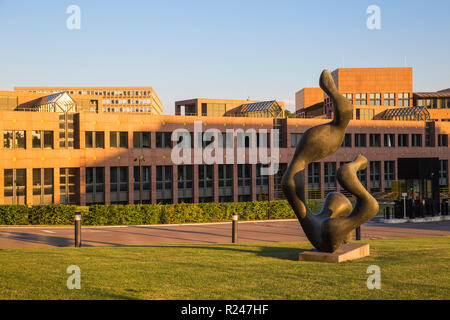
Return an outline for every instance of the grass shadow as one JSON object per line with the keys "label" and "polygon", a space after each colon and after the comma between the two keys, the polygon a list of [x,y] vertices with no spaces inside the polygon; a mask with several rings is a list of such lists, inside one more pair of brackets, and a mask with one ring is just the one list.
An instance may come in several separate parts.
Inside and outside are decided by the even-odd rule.
{"label": "grass shadow", "polygon": [[237,243],[235,248],[231,245],[222,245],[218,244],[213,246],[193,245],[168,245],[162,246],[156,245],[140,246],[136,245],[128,246],[123,247],[146,247],[166,249],[170,248],[185,249],[199,249],[217,251],[228,251],[242,253],[249,253],[254,254],[258,256],[292,261],[298,261],[298,256],[300,252],[311,249],[311,247],[306,244],[301,243],[301,247],[281,247],[267,246],[255,244],[242,244],[244,245],[248,245],[257,247],[254,249],[245,249]]}

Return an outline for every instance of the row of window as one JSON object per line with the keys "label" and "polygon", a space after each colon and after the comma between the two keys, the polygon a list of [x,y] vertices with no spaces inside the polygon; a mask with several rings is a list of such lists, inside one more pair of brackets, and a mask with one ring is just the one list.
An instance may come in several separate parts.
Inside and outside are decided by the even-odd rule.
{"label": "row of window", "polygon": [[[320,197],[321,179],[323,173],[324,189],[328,192],[336,189],[337,162],[323,162],[323,169],[320,162],[315,162],[308,165],[308,196],[311,200]],[[26,204],[27,169],[4,169],[4,204]],[[32,172],[33,204],[49,204],[54,202],[54,168],[33,168]],[[381,169],[384,165],[384,188],[391,188],[391,184],[395,179],[395,161],[370,161],[367,169],[357,173],[358,178],[367,189],[367,174],[370,178],[370,190],[381,189]],[[79,204],[79,190],[80,168],[59,168],[60,202],[67,204]],[[105,167],[87,167],[86,172],[86,204],[104,203],[105,181]],[[110,178],[109,187],[111,203],[128,203],[129,179],[129,167],[110,167]],[[173,198],[173,166],[156,166],[156,202],[161,203],[171,203]],[[138,204],[141,194],[144,203],[150,203],[150,193],[152,180],[150,166],[133,166],[133,177],[134,201]],[[178,201],[183,202],[193,202],[194,165],[189,165],[176,166],[177,175]],[[198,165],[198,186],[200,202],[213,202],[214,169],[212,165]],[[218,165],[219,202],[233,202],[233,165]],[[252,169],[250,164],[237,165],[238,201],[251,201]],[[260,192],[259,187],[268,187],[268,176],[262,174],[263,165],[259,164],[256,167],[256,192]],[[440,186],[448,186],[448,160],[440,160]],[[280,188],[281,178],[288,165],[281,163],[279,172],[274,176],[274,185],[276,189]],[[348,162],[340,162],[338,166],[342,166]]]}
{"label": "row of window", "polygon": [[[26,149],[26,131],[20,130],[8,130],[3,132],[3,140],[4,142],[3,147],[6,149]],[[54,142],[53,131],[44,131],[41,130],[37,131],[32,131],[32,148],[47,148],[52,149],[54,146]]]}
{"label": "row of window", "polygon": [[104,107],[103,110],[103,112],[135,112],[142,113],[144,112],[149,113],[151,112],[151,108],[149,107],[108,107]]}
{"label": "row of window", "polygon": [[[105,148],[104,132],[96,131],[85,131],[85,148]],[[110,134],[110,148],[128,148],[128,132],[120,132],[112,131]],[[151,132],[133,132],[133,148],[151,148]],[[155,140],[156,148],[173,148],[172,136],[172,132],[155,132]],[[178,137],[177,144],[184,148],[189,148],[193,147],[193,133],[181,133]],[[223,133],[219,136],[218,147],[225,148],[233,148],[233,133]],[[214,140],[213,134],[203,132],[198,134],[198,145],[205,148],[211,145],[211,147]],[[238,133],[237,136],[237,148],[250,148],[252,143],[250,134]],[[256,138],[256,147],[268,146],[270,139],[268,134],[257,133]]]}
{"label": "row of window", "polygon": [[[4,169],[4,190],[5,204],[26,204],[26,169]],[[54,185],[54,168],[34,168],[33,173],[33,204],[46,204],[53,203]],[[129,167],[122,166],[120,167],[110,167],[110,180],[109,187],[111,203],[123,203],[128,202],[129,181]],[[104,203],[105,179],[105,167],[86,167],[86,200],[88,204],[97,203]],[[61,203],[74,204],[78,202],[78,190],[79,168],[60,168],[60,187]],[[156,166],[156,182],[157,202],[168,203],[172,202],[173,166]],[[135,201],[139,201],[141,194],[146,202],[150,202],[151,178],[150,166],[133,166],[133,185]],[[182,165],[177,167],[177,185],[180,201],[187,202],[192,202],[193,198],[192,190],[194,181],[194,165]],[[211,189],[208,196],[200,198],[200,202],[213,202],[212,198],[214,181],[213,165],[198,165],[198,189]],[[233,165],[219,165],[218,176],[219,188],[233,187]],[[243,164],[237,166],[238,186],[244,186],[251,187],[251,165]],[[268,185],[268,176],[261,176],[261,165],[257,165],[257,185]],[[251,193],[238,191],[239,196],[251,196]],[[224,196],[221,201],[233,201],[232,197]],[[244,197],[240,201],[251,200]]]}
{"label": "row of window", "polygon": [[146,105],[150,105],[151,103],[151,99],[103,99],[103,104],[106,105],[110,105],[108,104],[115,105],[127,105],[125,104],[132,105],[137,105],[141,104]]}
{"label": "row of window", "polygon": [[[69,90],[71,91],[66,91],[71,94],[88,95],[93,95],[114,96],[149,96],[151,95],[151,91],[134,90],[130,91],[124,91],[118,90],[114,91],[84,90]],[[48,94],[61,92],[61,90],[26,90],[30,92],[43,93],[48,93]]]}
{"label": "row of window", "polygon": [[[336,186],[337,162],[326,162],[323,164],[324,182],[326,188],[335,188]],[[371,188],[381,188],[381,161],[370,161],[369,166],[369,171],[371,184]],[[308,182],[310,187],[320,188],[320,162],[310,163],[308,170]],[[395,161],[384,161],[384,172],[385,188],[391,188],[391,182],[395,180]],[[363,185],[367,186],[367,169],[358,172],[358,177]],[[340,166],[344,165],[348,162],[340,162]]]}
{"label": "row of window", "polygon": [[[409,147],[410,145],[413,147],[422,147],[423,143],[421,142],[423,141],[422,134],[411,134],[411,141],[408,134],[397,134],[397,141],[395,138],[395,134],[383,134],[384,142],[384,147],[395,147],[397,142],[397,147]],[[367,147],[367,134],[354,134],[354,147]],[[369,147],[382,147],[381,134],[369,134]],[[438,135],[438,146],[448,146],[448,135]],[[342,146],[343,147],[352,147],[352,141],[351,134],[345,134],[344,140]]]}
{"label": "row of window", "polygon": [[416,101],[417,106],[429,108],[434,109],[450,109],[450,98],[432,98],[430,99],[417,99],[417,103]]}
{"label": "row of window", "polygon": [[[368,173],[370,178],[370,191],[376,191],[381,189],[381,168],[384,164],[384,188],[389,190],[392,186],[392,182],[395,181],[395,161],[370,161],[367,169],[357,172],[357,177],[364,186],[366,188],[368,188],[367,179]],[[308,199],[322,199],[321,190],[321,162],[316,162],[308,165]],[[337,186],[336,178],[337,168],[337,162],[323,162],[324,188],[326,193],[336,190]],[[440,160],[439,179],[439,184],[442,186],[448,186],[448,160]],[[340,162],[340,166],[342,166],[348,162]],[[344,189],[343,193],[347,193]]]}
{"label": "row of window", "polygon": [[[348,93],[343,95],[353,104],[358,105],[363,105],[382,106],[380,105],[389,106],[396,106],[396,93],[384,93],[383,95],[380,93],[369,93],[371,94],[363,93],[356,93],[355,95]],[[398,106],[410,106],[410,93],[400,93],[397,95],[398,101]]]}
{"label": "row of window", "polygon": [[[410,142],[412,147],[422,147],[422,134],[411,134],[411,142],[409,139],[409,134],[397,134],[397,141],[395,138],[395,134],[370,134],[358,133],[354,135],[354,145],[352,142],[352,134],[345,134],[343,142],[342,147],[363,147],[382,147],[382,135],[383,137],[383,146],[391,148],[396,146],[396,142],[398,147],[409,147]],[[448,134],[438,134],[438,147],[448,147]],[[302,137],[303,133],[291,133],[291,147],[296,147],[300,141]],[[369,136],[369,143],[367,146],[367,136]]]}
{"label": "row of window", "polygon": [[[4,132],[4,149],[26,149],[26,131],[20,130],[9,130]],[[54,138],[53,131],[32,131],[32,148],[45,148],[52,149],[54,146]],[[101,131],[85,131],[85,148],[105,148],[105,133]],[[110,131],[110,148],[128,148],[128,132]],[[151,132],[133,132],[133,148],[151,148]],[[156,148],[172,148],[172,132],[156,132]],[[251,136],[238,133],[237,144],[238,148],[249,148],[251,145]],[[223,133],[219,138],[219,147],[231,148],[233,146],[232,141],[232,134]],[[213,143],[213,138],[212,134],[208,136],[208,133],[201,133],[198,137],[199,146],[205,148]],[[367,134],[362,133],[354,134],[354,147],[367,147]],[[369,134],[369,147],[382,147],[381,134]],[[384,147],[395,147],[396,143],[395,134],[383,134]],[[402,147],[408,147],[410,142],[409,139],[409,134],[397,134],[397,146]],[[189,137],[179,136],[178,142],[184,147],[192,147],[193,134],[191,132]],[[256,141],[257,147],[269,145],[269,136],[258,133]],[[422,147],[422,134],[411,134],[411,146],[416,147]],[[291,133],[291,147],[295,148],[302,138],[303,133]],[[438,147],[448,147],[448,134],[438,134]],[[352,134],[345,134],[342,147],[352,147]]]}

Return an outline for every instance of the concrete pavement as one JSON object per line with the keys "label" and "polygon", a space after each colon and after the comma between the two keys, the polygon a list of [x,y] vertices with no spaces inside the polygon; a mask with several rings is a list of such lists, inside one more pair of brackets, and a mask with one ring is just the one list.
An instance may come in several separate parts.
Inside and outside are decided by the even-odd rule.
{"label": "concrete pavement", "polygon": [[[82,246],[88,246],[152,245],[163,244],[194,244],[217,243],[231,243],[231,223],[218,223],[216,224],[164,225],[142,226],[89,227],[82,227]],[[0,227],[0,248],[60,247],[72,247],[74,243],[74,227]],[[243,243],[260,242],[294,242],[307,240],[297,220],[272,221],[258,222],[239,222],[239,242]],[[362,226],[362,239],[398,238],[405,237],[440,236],[450,236],[450,221],[389,225],[370,222]]]}

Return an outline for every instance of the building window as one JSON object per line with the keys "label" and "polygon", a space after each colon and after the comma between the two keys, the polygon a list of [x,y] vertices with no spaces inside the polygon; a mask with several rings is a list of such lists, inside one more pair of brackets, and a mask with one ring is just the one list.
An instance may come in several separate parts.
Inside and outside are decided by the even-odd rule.
{"label": "building window", "polygon": [[206,202],[214,202],[213,192],[214,170],[214,165],[198,165],[198,178],[199,198],[199,202],[203,203]]}
{"label": "building window", "polygon": [[422,145],[422,134],[412,134],[412,146],[415,147],[421,147]]}
{"label": "building window", "polygon": [[370,134],[369,139],[370,137],[370,147],[381,147],[381,135],[379,134]]}
{"label": "building window", "polygon": [[238,164],[238,201],[241,202],[251,201],[251,194],[252,174],[252,165],[250,164]]}
{"label": "building window", "polygon": [[291,146],[292,148],[296,148],[296,147],[300,141],[303,135],[303,133],[291,133]]}
{"label": "building window", "polygon": [[395,134],[384,134],[384,147],[390,147],[388,148],[395,147]]}
{"label": "building window", "polygon": [[430,99],[420,99],[418,100],[417,101],[417,105],[421,107],[432,108],[432,100]]}
{"label": "building window", "polygon": [[269,176],[267,175],[262,175],[262,168],[267,168],[267,165],[260,164],[256,164],[256,185],[259,186],[268,186]]}
{"label": "building window", "polygon": [[431,108],[436,109],[438,108],[438,100],[437,98],[433,98],[431,101]]}
{"label": "building window", "polygon": [[269,187],[269,176],[267,175],[263,175],[263,171],[262,173],[263,168],[267,170],[268,166],[265,164],[256,164],[255,176],[256,180],[256,191],[257,201],[261,201],[268,200],[269,192],[268,185]]}
{"label": "building window", "polygon": [[354,104],[359,105],[367,105],[367,94],[364,93],[360,94],[362,93],[357,93],[356,96],[356,103]]}
{"label": "building window", "polygon": [[237,135],[237,148],[249,148],[251,147],[251,143],[252,135],[253,134],[249,133],[238,132]]}
{"label": "building window", "polygon": [[151,147],[150,136],[150,132],[133,132],[133,147],[136,148],[149,148]]}
{"label": "building window", "polygon": [[179,165],[178,168],[178,201],[186,203],[193,203],[193,165]]}
{"label": "building window", "polygon": [[439,185],[442,186],[448,186],[448,160],[439,160],[440,164],[439,179]]}
{"label": "building window", "polygon": [[357,172],[357,176],[361,183],[366,189],[367,187],[367,168],[365,169]]}
{"label": "building window", "polygon": [[171,166],[156,166],[156,175],[157,203],[168,204],[172,203],[173,196],[172,191],[172,181],[173,177],[172,173],[173,167]]}
{"label": "building window", "polygon": [[219,165],[219,187],[232,187],[233,185],[233,165]]}
{"label": "building window", "polygon": [[47,168],[43,169],[35,168],[33,171],[33,204],[53,204],[53,176],[54,168]]}
{"label": "building window", "polygon": [[40,148],[53,149],[53,131],[45,131],[39,130],[41,131],[32,131],[32,147],[35,148]]}
{"label": "building window", "polygon": [[370,161],[370,185],[371,189],[380,189],[381,181],[381,162],[379,161]]}
{"label": "building window", "polygon": [[71,149],[75,147],[75,142],[74,138],[75,132],[75,118],[73,113],[59,113],[59,144],[60,148]]}
{"label": "building window", "polygon": [[134,178],[134,203],[139,205],[141,198],[140,200],[141,182],[141,173],[140,168],[142,168],[142,204],[151,204],[151,175],[150,166],[134,166],[133,170]]}
{"label": "building window", "polygon": [[123,132],[113,131],[111,132],[110,133],[110,147],[113,148],[128,148],[128,132]]}
{"label": "building window", "polygon": [[283,176],[287,169],[287,163],[279,163],[279,168],[278,172],[274,175],[274,188],[278,195],[283,193],[281,189],[281,181]]}
{"label": "building window", "polygon": [[249,164],[239,164],[238,167],[238,186],[251,186],[251,165]]}
{"label": "building window", "polygon": [[384,105],[387,106],[395,106],[395,93],[384,93]]}
{"label": "building window", "polygon": [[219,147],[225,149],[233,148],[234,137],[233,133],[222,132],[222,133],[219,137]]}
{"label": "building window", "polygon": [[234,201],[233,196],[233,165],[227,165],[223,164],[223,165],[219,164],[218,166],[219,184],[219,202],[232,202]]}
{"label": "building window", "polygon": [[438,146],[441,147],[448,147],[448,135],[446,134],[439,134],[438,137]]}
{"label": "building window", "polygon": [[309,199],[321,199],[320,180],[320,162],[313,162],[315,163],[310,163],[308,166],[308,195]]}
{"label": "building window", "polygon": [[86,167],[86,202],[88,205],[93,204],[104,204],[104,175],[105,169],[102,167]]}
{"label": "building window", "polygon": [[60,168],[60,204],[77,204],[78,200],[78,186],[79,172],[79,168]]}
{"label": "building window", "polygon": [[177,147],[182,149],[186,149],[193,148],[193,136],[194,136],[193,132],[178,132],[177,135]]}
{"label": "building window", "polygon": [[375,113],[374,109],[365,108],[363,109],[357,108],[355,111],[355,119],[358,120],[372,120],[375,114]]}
{"label": "building window", "polygon": [[86,131],[85,134],[85,147],[88,148],[104,148],[104,132],[99,132],[101,131],[96,132],[92,131]]}
{"label": "building window", "polygon": [[214,166],[212,165],[199,165],[198,169],[199,181],[198,179],[199,185],[199,189],[206,188],[212,188],[213,186],[213,174]]}
{"label": "building window", "polygon": [[366,147],[366,134],[355,134],[355,147]]}
{"label": "building window", "polygon": [[353,94],[350,93],[346,94],[344,92],[343,96],[347,98],[350,102],[351,103],[353,104]]}
{"label": "building window", "polygon": [[22,205],[26,204],[26,169],[4,169],[4,204],[9,205]]}
{"label": "building window", "polygon": [[169,132],[156,132],[156,148],[172,148],[171,134],[173,133]]}
{"label": "building window", "polygon": [[198,146],[202,147],[200,148],[214,147],[213,140],[214,142],[214,133],[212,132],[199,132],[198,135]]}
{"label": "building window", "polygon": [[[258,148],[268,148],[270,145],[270,136],[269,132],[264,133],[258,132],[256,136],[257,149]],[[292,140],[292,137],[291,138]],[[292,141],[291,142],[292,144]]]}
{"label": "building window", "polygon": [[381,93],[371,93],[370,96],[370,105],[375,106],[380,106],[381,104]]}
{"label": "building window", "polygon": [[401,147],[408,147],[409,143],[408,134],[398,134],[398,146]]}
{"label": "building window", "polygon": [[325,162],[324,165],[324,181],[326,190],[326,194],[330,192],[335,191],[336,187],[336,162]]}
{"label": "building window", "polygon": [[128,174],[128,167],[122,166],[120,167],[110,167],[110,188],[111,204],[128,204],[128,182],[129,178]]}
{"label": "building window", "polygon": [[391,189],[392,187],[392,181],[396,180],[395,179],[395,162],[393,161],[385,161],[384,164],[384,179],[385,189]]}
{"label": "building window", "polygon": [[409,93],[399,93],[398,98],[398,105],[400,106],[404,106],[406,107],[410,105],[409,99],[410,101],[410,97]]}
{"label": "building window", "polygon": [[345,147],[350,148],[352,147],[352,143],[351,134],[345,134],[343,142],[341,146],[341,147]]}
{"label": "building window", "polygon": [[25,149],[26,147],[26,132],[24,131],[4,131],[4,148],[9,149]]}

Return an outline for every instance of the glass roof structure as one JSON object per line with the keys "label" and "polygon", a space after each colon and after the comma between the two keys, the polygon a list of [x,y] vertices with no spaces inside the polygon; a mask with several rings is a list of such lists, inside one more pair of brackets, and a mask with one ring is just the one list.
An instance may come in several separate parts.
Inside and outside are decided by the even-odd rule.
{"label": "glass roof structure", "polygon": [[54,112],[63,113],[72,112],[76,112],[76,103],[68,94],[64,92],[60,92],[39,98],[28,102],[18,106],[17,110],[27,111],[46,112]]}
{"label": "glass roof structure", "polygon": [[430,120],[430,114],[425,107],[419,107],[417,106],[415,107],[397,108],[385,110],[385,111],[375,117],[374,119],[379,120],[391,120],[414,121],[425,121]]}
{"label": "glass roof structure", "polygon": [[266,101],[246,104],[242,105],[237,113],[238,116],[249,117],[265,117],[276,118],[283,117],[283,111],[279,104],[274,100],[270,101]]}

